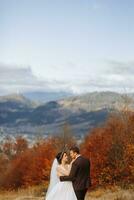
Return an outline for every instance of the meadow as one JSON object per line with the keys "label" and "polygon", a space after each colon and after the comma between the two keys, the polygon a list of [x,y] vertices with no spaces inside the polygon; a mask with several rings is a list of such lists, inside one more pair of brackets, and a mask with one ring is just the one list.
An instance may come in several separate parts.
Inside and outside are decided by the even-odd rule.
{"label": "meadow", "polygon": [[[134,186],[132,186],[128,189],[123,189],[119,187],[103,188],[99,188],[88,192],[86,198],[86,200],[133,200],[134,198]],[[0,200],[43,200],[45,199],[44,186],[42,185],[40,186],[31,187],[26,189],[21,189],[16,192],[17,191],[5,192],[1,192],[0,195]]]}

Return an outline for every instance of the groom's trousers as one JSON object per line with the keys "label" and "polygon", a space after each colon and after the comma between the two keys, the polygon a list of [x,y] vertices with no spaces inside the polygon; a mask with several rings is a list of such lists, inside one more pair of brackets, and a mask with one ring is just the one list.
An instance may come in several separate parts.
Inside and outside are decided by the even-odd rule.
{"label": "groom's trousers", "polygon": [[85,198],[85,194],[86,196],[87,189],[83,190],[75,190],[75,193],[78,200],[84,200]]}

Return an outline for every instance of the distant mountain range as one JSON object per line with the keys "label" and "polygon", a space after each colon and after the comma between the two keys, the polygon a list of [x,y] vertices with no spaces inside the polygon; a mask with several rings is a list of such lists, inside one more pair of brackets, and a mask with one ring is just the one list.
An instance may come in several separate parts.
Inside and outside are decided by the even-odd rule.
{"label": "distant mountain range", "polygon": [[61,105],[65,108],[69,108],[75,110],[81,109],[89,112],[91,111],[95,111],[103,109],[118,109],[124,105],[124,104],[128,104],[133,107],[134,103],[134,95],[133,93],[127,94],[123,94],[112,92],[91,92],[93,93],[88,93],[83,95],[72,97],[65,99],[64,99],[60,101],[60,105]]}
{"label": "distant mountain range", "polygon": [[124,105],[125,103],[129,103],[130,107],[134,107],[134,95],[130,94],[126,95],[112,92],[95,92],[91,93],[85,94],[84,95],[60,98],[57,101],[55,100],[44,103],[45,99],[41,102],[33,101],[35,99],[30,100],[25,95],[14,94],[0,97],[0,132],[4,134],[12,135],[21,134],[26,134],[29,136],[45,135],[56,134],[62,132],[65,124],[69,124],[73,133],[78,136],[82,136],[88,132],[88,131],[97,126],[104,123],[107,118],[109,114],[112,110],[118,109]]}
{"label": "distant mountain range", "polygon": [[60,92],[62,91],[56,92],[39,92],[33,91],[35,92],[27,92],[23,93],[24,96],[29,99],[33,101],[44,102],[44,103],[47,102],[52,101],[56,101],[60,99],[66,98],[71,96],[74,94],[67,92]]}

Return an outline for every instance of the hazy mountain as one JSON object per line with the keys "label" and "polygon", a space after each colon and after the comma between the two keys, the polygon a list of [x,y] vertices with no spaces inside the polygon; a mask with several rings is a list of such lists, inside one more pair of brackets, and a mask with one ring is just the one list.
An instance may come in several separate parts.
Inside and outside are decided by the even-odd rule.
{"label": "hazy mountain", "polygon": [[21,108],[22,107],[35,107],[36,105],[36,103],[30,100],[23,95],[21,94],[9,94],[11,95],[1,96],[0,97],[0,101],[1,105],[2,103],[6,105],[7,104],[13,105],[10,107],[14,106],[12,107],[16,108],[16,106]]}
{"label": "hazy mountain", "polygon": [[20,120],[28,117],[30,112],[35,108],[35,104],[31,101],[28,99],[27,99],[22,95],[17,94],[13,94],[11,95],[3,96],[2,98],[0,95],[0,125],[8,126],[13,125],[11,126],[16,126],[17,121],[21,121]]}
{"label": "hazy mountain", "polygon": [[68,98],[60,101],[59,104],[65,108],[76,110],[81,109],[89,112],[90,111],[96,111],[102,109],[116,109],[122,107],[125,103],[129,104],[129,106],[133,106],[134,104],[134,94],[121,94],[113,92],[92,92],[94,93],[89,93],[82,95]]}
{"label": "hazy mountain", "polygon": [[51,101],[37,106],[37,105],[32,102],[28,99],[21,95],[13,95],[2,97],[0,97],[0,126],[5,133],[12,134],[17,134],[15,133],[24,134],[35,135],[40,133],[44,135],[45,134],[55,134],[61,132],[65,123],[70,124],[72,131],[77,135],[82,135],[87,133],[90,129],[99,125],[103,123],[106,119],[110,112],[114,109],[119,108],[125,103],[129,103],[133,108],[134,102],[132,93],[127,96],[116,93],[110,92],[95,92],[91,93],[82,95],[74,97],[68,97],[64,99],[57,101]]}
{"label": "hazy mountain", "polygon": [[62,92],[27,92],[23,94],[26,98],[28,98],[33,101],[42,102],[46,103],[45,102],[53,101],[57,101],[57,100],[72,96],[73,95],[72,93]]}

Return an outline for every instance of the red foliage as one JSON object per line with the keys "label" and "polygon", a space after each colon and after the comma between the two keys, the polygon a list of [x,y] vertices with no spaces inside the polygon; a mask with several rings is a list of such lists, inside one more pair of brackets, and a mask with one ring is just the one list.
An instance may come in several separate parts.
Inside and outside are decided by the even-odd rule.
{"label": "red foliage", "polygon": [[[95,186],[109,184],[116,184],[120,182],[123,183],[123,182],[130,183],[134,182],[134,115],[131,113],[121,113],[120,115],[116,115],[109,118],[107,122],[102,126],[91,131],[85,138],[81,146],[81,153],[90,159],[91,163],[91,173],[92,185]],[[0,186],[9,189],[15,189],[21,187],[25,187],[39,184],[44,183],[49,180],[50,169],[53,160],[56,154],[59,150],[63,148],[63,138],[55,137],[41,140],[31,147],[28,144],[27,140],[21,137],[17,137],[15,141],[7,139],[1,148],[0,159],[0,169],[1,173],[0,178]],[[70,140],[68,142],[68,146],[72,145],[76,141]]]}
{"label": "red foliage", "polygon": [[27,149],[28,149],[28,141],[24,138],[20,136],[18,137],[17,137],[15,142],[13,146],[14,152],[16,155],[17,155],[23,152]]}
{"label": "red foliage", "polygon": [[[24,187],[34,185],[36,185],[48,180],[49,179],[50,167],[56,153],[56,149],[54,148],[53,147],[53,140],[51,139],[45,140],[40,144],[32,146],[34,147],[29,148],[27,147],[27,143],[21,139],[17,139],[14,145],[12,146],[16,148],[16,153],[12,159],[10,160],[10,164],[6,172],[5,177],[2,184],[5,188],[16,188],[24,186]],[[18,144],[23,144],[19,146],[18,145]]]}
{"label": "red foliage", "polygon": [[93,130],[85,139],[82,145],[81,144],[82,152],[83,154],[91,160],[91,172],[92,182],[93,186],[95,186],[107,184],[116,184],[120,182],[132,182],[134,179],[134,126],[133,119],[134,121],[134,116],[131,114],[127,113],[127,119],[126,116],[124,121],[124,113],[121,114],[123,115],[117,116],[113,116],[108,120],[104,126]]}

